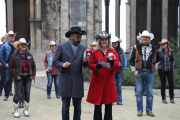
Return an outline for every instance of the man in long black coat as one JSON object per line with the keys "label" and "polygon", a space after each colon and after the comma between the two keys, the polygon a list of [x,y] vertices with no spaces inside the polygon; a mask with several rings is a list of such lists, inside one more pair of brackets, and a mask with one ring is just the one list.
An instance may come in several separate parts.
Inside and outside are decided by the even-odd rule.
{"label": "man in long black coat", "polygon": [[69,107],[71,98],[72,96],[74,107],[74,120],[80,120],[81,114],[81,100],[83,96],[84,98],[83,76],[82,71],[82,66],[85,67],[89,64],[88,63],[89,58],[84,55],[84,50],[85,52],[86,47],[81,44],[80,43],[82,35],[86,35],[87,34],[86,31],[82,31],[80,27],[72,27],[70,31],[66,32],[65,36],[68,38],[70,38],[70,40],[64,43],[59,44],[57,50],[56,49],[56,54],[53,63],[53,65],[59,69],[60,69],[59,89],[58,91],[60,95],[62,98],[62,120],[69,120]]}

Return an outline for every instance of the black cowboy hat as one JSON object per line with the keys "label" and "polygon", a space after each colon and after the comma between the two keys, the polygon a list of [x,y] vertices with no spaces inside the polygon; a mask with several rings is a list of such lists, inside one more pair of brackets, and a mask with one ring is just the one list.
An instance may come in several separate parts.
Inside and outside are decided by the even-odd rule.
{"label": "black cowboy hat", "polygon": [[79,27],[71,27],[71,30],[65,33],[65,35],[68,39],[69,38],[71,34],[76,34],[87,35],[86,31],[80,29],[82,28]]}

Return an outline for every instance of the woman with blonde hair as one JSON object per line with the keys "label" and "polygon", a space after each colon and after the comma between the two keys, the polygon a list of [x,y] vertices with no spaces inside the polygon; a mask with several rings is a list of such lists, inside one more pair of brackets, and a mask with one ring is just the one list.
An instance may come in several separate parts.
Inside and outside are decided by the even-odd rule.
{"label": "woman with blonde hair", "polygon": [[115,50],[111,47],[111,43],[110,41],[111,35],[103,31],[104,32],[102,32],[96,36],[97,41],[97,45],[95,50],[92,51],[92,55],[90,59],[89,60],[89,68],[92,72],[91,78],[90,81],[90,85],[87,98],[87,102],[91,103],[95,105],[94,110],[94,120],[102,120],[102,109],[101,111],[102,104],[105,104],[105,111],[104,120],[112,120],[112,103],[116,102],[118,101],[115,83],[114,78],[115,71],[118,70],[119,66],[118,56]]}
{"label": "woman with blonde hair", "polygon": [[28,44],[24,38],[20,38],[20,40],[15,42],[14,45],[15,49],[16,47],[15,53],[11,55],[9,66],[9,71],[11,76],[15,78],[14,84],[15,90],[15,94],[13,100],[14,110],[13,115],[14,113],[14,117],[19,117],[18,107],[20,95],[22,92],[22,87],[24,87],[24,91],[25,101],[24,108],[23,112],[25,116],[29,117],[28,109],[30,102],[30,95],[31,83],[34,78],[35,78],[36,72],[36,67],[32,54],[29,53],[27,46]]}
{"label": "woman with blonde hair", "polygon": [[173,69],[175,66],[175,61],[173,53],[173,50],[168,46],[170,46],[170,42],[166,39],[162,39],[162,41],[158,43],[162,46],[161,47],[158,51],[158,60],[159,58],[158,72],[161,82],[161,90],[162,102],[165,104],[167,104],[165,91],[166,85],[166,77],[167,77],[169,85],[169,89],[170,101],[171,103],[175,103],[174,100],[174,80]]}

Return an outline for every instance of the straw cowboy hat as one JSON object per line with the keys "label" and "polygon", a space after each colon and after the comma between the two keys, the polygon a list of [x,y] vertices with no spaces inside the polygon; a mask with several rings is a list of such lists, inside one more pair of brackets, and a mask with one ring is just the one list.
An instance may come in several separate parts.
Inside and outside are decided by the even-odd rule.
{"label": "straw cowboy hat", "polygon": [[162,39],[162,41],[158,43],[161,44],[159,45],[166,43],[167,43],[169,47],[170,43],[167,39]]}
{"label": "straw cowboy hat", "polygon": [[111,42],[120,42],[121,44],[122,40],[123,39],[116,37],[118,36],[114,36],[111,38]]}
{"label": "straw cowboy hat", "polygon": [[20,38],[19,41],[14,42],[14,46],[16,49],[18,45],[22,43],[24,43],[28,45],[29,43],[26,42],[25,38]]}
{"label": "straw cowboy hat", "polygon": [[9,32],[5,34],[5,38],[7,38],[7,36],[12,35],[16,36],[16,33],[12,32],[14,31],[9,31]]}
{"label": "straw cowboy hat", "polygon": [[154,38],[154,34],[150,33],[146,30],[144,30],[140,36],[140,37],[145,36],[150,37],[150,40],[153,40]]}
{"label": "straw cowboy hat", "polygon": [[92,44],[90,44],[91,49],[93,45],[94,46],[97,45],[97,41],[96,43],[94,40]]}
{"label": "straw cowboy hat", "polygon": [[1,38],[1,41],[2,43],[4,38],[5,40],[5,35],[4,34]]}
{"label": "straw cowboy hat", "polygon": [[71,31],[70,29],[69,31],[65,33],[65,36],[68,38],[70,38],[71,33],[72,34],[76,34],[87,35],[86,31],[83,30],[82,31],[80,27],[71,27]]}

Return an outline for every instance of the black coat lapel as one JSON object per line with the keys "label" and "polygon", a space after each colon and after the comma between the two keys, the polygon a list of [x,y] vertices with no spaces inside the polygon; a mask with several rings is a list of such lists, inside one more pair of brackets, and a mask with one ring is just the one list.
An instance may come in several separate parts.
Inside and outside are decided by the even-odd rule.
{"label": "black coat lapel", "polygon": [[72,56],[74,56],[74,52],[73,51],[70,43],[69,42],[68,40],[66,46],[66,47],[68,51],[69,51]]}

